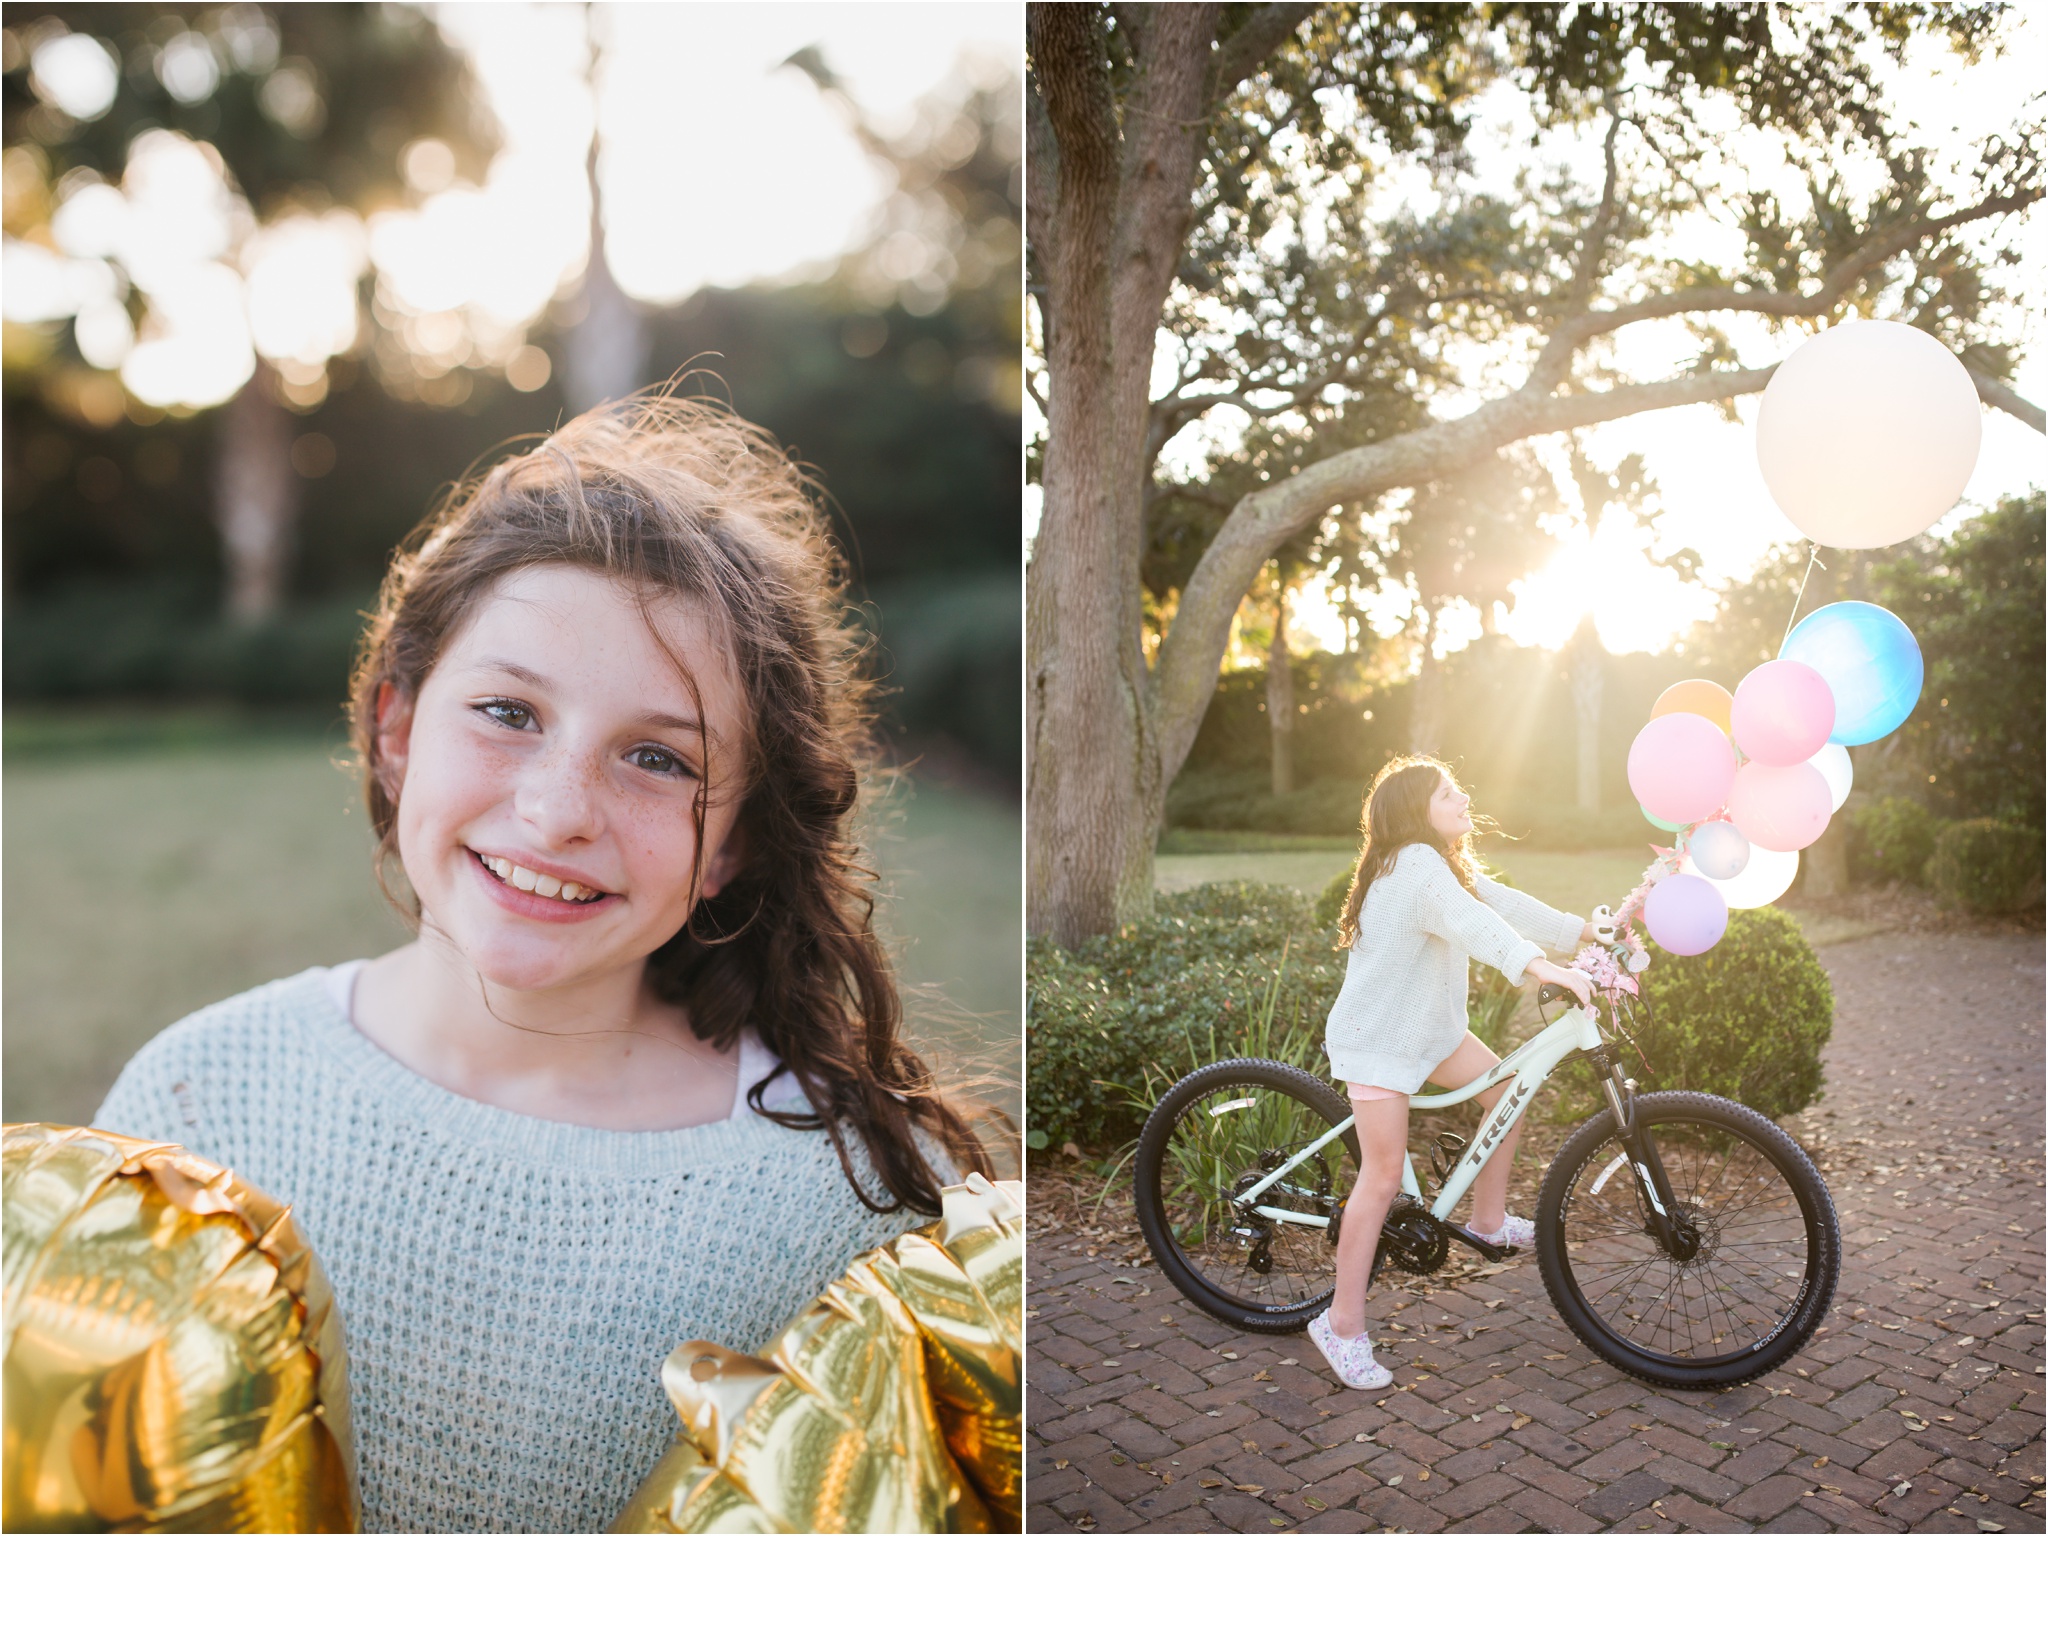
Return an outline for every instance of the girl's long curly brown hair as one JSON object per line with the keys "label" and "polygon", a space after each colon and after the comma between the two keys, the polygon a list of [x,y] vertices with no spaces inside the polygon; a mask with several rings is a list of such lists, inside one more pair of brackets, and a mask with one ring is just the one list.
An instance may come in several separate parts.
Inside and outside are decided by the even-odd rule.
{"label": "girl's long curly brown hair", "polygon": [[1391,866],[1401,849],[1418,841],[1438,849],[1468,893],[1474,891],[1476,864],[1469,845],[1476,828],[1491,821],[1474,814],[1474,830],[1449,841],[1429,821],[1428,806],[1441,781],[1456,777],[1447,765],[1428,756],[1400,756],[1389,761],[1377,774],[1363,801],[1360,826],[1362,842],[1347,900],[1339,924],[1338,948],[1350,948],[1356,940],[1359,920],[1367,891]]}
{"label": "girl's long curly brown hair", "polygon": [[[699,901],[688,923],[647,961],[655,994],[683,1010],[696,1034],[727,1050],[745,1025],[782,1059],[811,1103],[809,1114],[767,1108],[765,1079],[746,1093],[755,1111],[790,1128],[826,1130],[856,1193],[870,1210],[940,1212],[940,1181],[915,1138],[922,1131],[964,1168],[989,1168],[985,1152],[960,1114],[937,1092],[930,1068],[902,1039],[898,985],[877,936],[850,820],[871,755],[871,693],[845,609],[842,563],[829,534],[819,494],[765,433],[713,402],[649,394],[587,412],[538,445],[456,485],[406,542],[388,571],[352,675],[349,717],[382,874],[394,853],[399,789],[378,754],[378,700],[387,686],[412,701],[442,652],[503,576],[533,565],[581,566],[632,588],[646,603],[681,596],[708,620],[741,682],[748,720],[737,822],[744,861],[716,898]],[[856,1136],[887,1197],[873,1197],[847,1143]],[[708,791],[696,796],[700,834]]]}

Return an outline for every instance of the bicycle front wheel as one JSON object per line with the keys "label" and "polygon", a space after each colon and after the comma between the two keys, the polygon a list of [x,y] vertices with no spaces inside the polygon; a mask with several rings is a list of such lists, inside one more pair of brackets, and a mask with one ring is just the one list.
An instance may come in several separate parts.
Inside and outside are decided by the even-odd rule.
{"label": "bicycle front wheel", "polygon": [[1672,1189],[1671,1207],[1697,1237],[1697,1249],[1682,1259],[1667,1251],[1649,1225],[1648,1208],[1611,1114],[1605,1110],[1574,1133],[1547,1171],[1538,1206],[1535,1247],[1547,1291],[1564,1321],[1597,1355],[1626,1372],[1669,1388],[1704,1389],[1747,1381],[1780,1366],[1810,1339],[1832,1300],[1840,1265],[1839,1225],[1827,1187],[1803,1149],[1776,1125],[1738,1102],[1695,1093],[1667,1092],[1635,1097],[1633,1118],[1654,1145]]}
{"label": "bicycle front wheel", "polygon": [[[1298,1069],[1271,1060],[1235,1059],[1204,1066],[1177,1083],[1154,1108],[1141,1132],[1135,1164],[1136,1213],[1155,1261],[1177,1287],[1204,1312],[1239,1327],[1268,1334],[1298,1331],[1328,1305],[1334,1290],[1335,1234],[1319,1222],[1278,1220],[1232,1203],[1236,1196],[1350,1118],[1350,1106],[1329,1085]],[[1358,1152],[1355,1130],[1345,1130],[1261,1193],[1258,1203],[1291,1215],[1331,1220],[1356,1183]]]}

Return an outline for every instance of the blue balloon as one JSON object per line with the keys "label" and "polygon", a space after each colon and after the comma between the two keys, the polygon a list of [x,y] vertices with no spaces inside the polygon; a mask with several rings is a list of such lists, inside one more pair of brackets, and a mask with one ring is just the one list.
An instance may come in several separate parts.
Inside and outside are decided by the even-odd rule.
{"label": "blue balloon", "polygon": [[1919,645],[1906,625],[1889,611],[1868,602],[1843,601],[1821,607],[1798,622],[1785,640],[1779,657],[1810,666],[1827,681],[1835,697],[1836,718],[1829,742],[1846,746],[1870,743],[1896,730],[1911,714],[1923,687],[1924,667]]}

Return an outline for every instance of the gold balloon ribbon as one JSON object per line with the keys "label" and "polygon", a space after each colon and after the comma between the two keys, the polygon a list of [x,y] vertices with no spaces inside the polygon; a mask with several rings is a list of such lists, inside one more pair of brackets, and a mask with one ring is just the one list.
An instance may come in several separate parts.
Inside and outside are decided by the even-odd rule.
{"label": "gold balloon ribbon", "polygon": [[4,1189],[4,1528],[9,1531],[174,1532],[353,1532],[359,1521],[341,1320],[326,1278],[287,1209],[221,1167],[176,1148],[81,1127],[5,1125],[0,1168]]}
{"label": "gold balloon ribbon", "polygon": [[684,1430],[614,1523],[614,1533],[1017,1531],[1021,1515],[1021,1343],[1023,1223],[1019,1183],[994,1184],[975,1174],[943,1194],[943,1218],[862,1255],[759,1355],[741,1355],[707,1341],[685,1342],[664,1363],[662,1380]]}

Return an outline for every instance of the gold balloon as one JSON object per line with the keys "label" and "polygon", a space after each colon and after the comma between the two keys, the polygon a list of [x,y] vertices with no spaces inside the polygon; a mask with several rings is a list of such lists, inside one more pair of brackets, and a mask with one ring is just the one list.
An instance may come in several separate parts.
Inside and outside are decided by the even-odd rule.
{"label": "gold balloon", "polygon": [[176,1147],[83,1128],[28,1124],[4,1126],[4,1518],[6,1531],[131,1532],[354,1532],[359,1523],[341,1322],[328,1282],[287,1209],[217,1166]]}
{"label": "gold balloon", "polygon": [[612,1526],[623,1533],[946,1532],[1018,1531],[1021,1518],[1021,1349],[1023,1228],[1020,1186],[973,1177],[943,1192],[943,1218],[862,1255],[759,1355],[741,1355],[706,1341],[685,1342],[664,1363],[662,1381],[683,1422],[683,1432]]}

